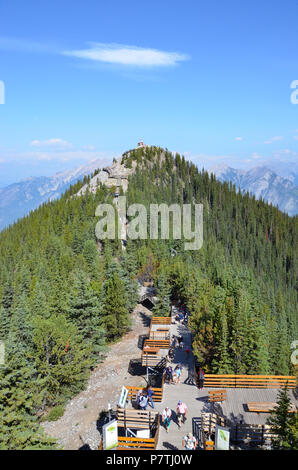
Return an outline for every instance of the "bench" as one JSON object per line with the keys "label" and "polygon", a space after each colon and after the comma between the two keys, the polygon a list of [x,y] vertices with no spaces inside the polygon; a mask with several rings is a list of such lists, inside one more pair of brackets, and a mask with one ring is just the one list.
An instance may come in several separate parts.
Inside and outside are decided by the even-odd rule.
{"label": "bench", "polygon": [[227,398],[227,394],[226,390],[217,390],[213,391],[209,391],[208,393],[208,396],[209,402],[222,402],[226,400]]}
{"label": "bench", "polygon": [[[270,413],[277,405],[277,403],[271,402],[248,402],[247,405],[248,411],[252,412],[263,413]],[[295,405],[293,404],[292,403],[289,412],[294,414],[297,410]]]}

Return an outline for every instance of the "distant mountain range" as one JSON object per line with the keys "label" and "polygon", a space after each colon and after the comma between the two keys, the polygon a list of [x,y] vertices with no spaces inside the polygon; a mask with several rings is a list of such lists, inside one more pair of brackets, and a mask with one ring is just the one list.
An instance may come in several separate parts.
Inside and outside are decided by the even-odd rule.
{"label": "distant mountain range", "polygon": [[[28,214],[32,210],[36,209],[39,205],[49,200],[53,200],[59,197],[73,184],[86,175],[93,173],[95,169],[101,168],[108,162],[101,160],[94,160],[83,166],[82,166],[73,171],[68,171],[56,174],[51,177],[32,177],[27,179],[0,189],[0,230],[13,223],[18,219]],[[298,214],[298,189],[297,185],[298,177],[297,173],[292,171],[289,177],[280,176],[272,170],[266,167],[257,167],[246,171],[232,168],[226,165],[221,165],[213,168],[207,171],[214,173],[217,179],[221,181],[230,181],[244,192],[248,191],[257,198],[261,197],[266,201],[270,202],[281,210],[286,212],[292,216]],[[107,172],[101,172],[105,177]]]}
{"label": "distant mountain range", "polygon": [[47,201],[59,198],[68,188],[86,175],[90,175],[96,168],[101,168],[106,161],[100,160],[93,160],[87,164],[78,168],[73,171],[69,171],[58,173],[50,177],[31,177],[16,183],[10,185],[4,188],[0,189],[0,230],[13,223],[20,218],[26,215],[43,203]]}
{"label": "distant mountain range", "polygon": [[292,172],[291,179],[280,176],[266,166],[258,167],[247,170],[234,169],[226,165],[221,165],[216,167],[211,168],[209,172],[215,174],[216,178],[221,181],[231,182],[243,192],[248,192],[254,195],[257,199],[261,198],[270,203],[279,207],[280,210],[285,212],[292,216],[298,214],[298,188],[295,183],[298,179],[298,175]]}

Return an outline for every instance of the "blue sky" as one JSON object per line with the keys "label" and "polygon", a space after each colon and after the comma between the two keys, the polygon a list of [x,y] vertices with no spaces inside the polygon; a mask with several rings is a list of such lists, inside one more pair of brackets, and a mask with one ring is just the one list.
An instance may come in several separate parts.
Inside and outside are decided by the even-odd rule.
{"label": "blue sky", "polygon": [[298,147],[298,106],[291,103],[291,83],[298,78],[298,2],[294,0],[273,0],[251,1],[221,0],[150,1],[50,0],[0,0],[0,80],[5,84],[5,104],[0,105],[0,186],[32,175],[49,174],[78,166],[94,158],[109,158],[135,146],[140,137],[148,144],[159,145],[184,154],[200,166],[213,166],[223,162],[239,168],[281,162],[297,165]]}

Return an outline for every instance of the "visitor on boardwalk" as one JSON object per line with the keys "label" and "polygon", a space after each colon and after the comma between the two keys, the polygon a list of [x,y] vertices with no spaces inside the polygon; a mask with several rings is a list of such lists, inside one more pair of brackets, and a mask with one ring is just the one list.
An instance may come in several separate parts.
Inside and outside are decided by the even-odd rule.
{"label": "visitor on boardwalk", "polygon": [[173,383],[173,368],[170,366],[169,365],[166,369],[166,379],[170,385],[171,384]]}
{"label": "visitor on boardwalk", "polygon": [[182,370],[182,368],[180,364],[179,364],[175,367],[174,372],[174,380],[175,384],[179,384],[180,382]]}
{"label": "visitor on boardwalk", "polygon": [[198,373],[199,383],[199,389],[202,389],[204,385],[204,381],[205,375],[203,370],[200,366]]}
{"label": "visitor on boardwalk", "polygon": [[197,441],[193,435],[191,434],[193,433],[189,433],[184,436],[182,443],[183,448],[185,448],[185,450],[195,450],[197,446]]}
{"label": "visitor on boardwalk", "polygon": [[175,348],[179,346],[179,344],[178,337],[174,335],[173,334],[172,343],[172,348]]}
{"label": "visitor on boardwalk", "polygon": [[174,356],[174,351],[171,347],[171,349],[169,349],[168,356],[168,361],[171,362],[173,360]]}
{"label": "visitor on boardwalk", "polygon": [[179,399],[176,410],[177,418],[177,422],[179,429],[182,421],[182,424],[184,424],[187,418],[186,419],[187,411],[187,405],[181,401]]}
{"label": "visitor on boardwalk", "polygon": [[142,410],[146,410],[146,409],[148,405],[148,396],[144,393],[142,393],[139,400],[139,409]]}
{"label": "visitor on boardwalk", "polygon": [[165,408],[162,413],[161,416],[162,423],[166,430],[168,433],[171,422],[172,411],[171,410],[169,407],[165,407]]}
{"label": "visitor on boardwalk", "polygon": [[149,385],[147,388],[147,394],[148,400],[150,404],[153,409],[155,408],[154,403],[152,397],[154,393],[151,386]]}
{"label": "visitor on boardwalk", "polygon": [[181,343],[183,343],[183,338],[180,334],[180,337],[179,335],[177,339],[178,341],[179,346],[181,349]]}
{"label": "visitor on boardwalk", "polygon": [[141,389],[137,392],[136,398],[136,402],[138,407],[139,407],[139,404],[142,393],[143,393]]}

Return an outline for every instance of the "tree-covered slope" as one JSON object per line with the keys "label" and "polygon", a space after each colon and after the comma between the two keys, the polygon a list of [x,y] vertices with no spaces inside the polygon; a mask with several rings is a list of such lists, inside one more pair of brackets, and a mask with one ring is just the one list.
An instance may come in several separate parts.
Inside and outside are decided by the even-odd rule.
{"label": "tree-covered slope", "polygon": [[157,314],[169,314],[170,300],[185,302],[191,313],[190,324],[193,334],[193,347],[198,359],[208,371],[223,372],[287,374],[291,372],[290,343],[297,338],[297,297],[296,286],[297,218],[291,218],[264,202],[236,192],[235,188],[203,173],[182,157],[156,147],[148,147],[126,152],[121,162],[131,169],[133,161],[137,161],[136,171],[130,176],[127,197],[128,204],[139,202],[149,208],[150,203],[202,203],[204,207],[204,245],[199,251],[184,251],[184,240],[128,240],[126,250],[122,252],[120,240],[99,242],[95,237],[95,209],[100,202],[113,202],[114,189],[99,185],[95,193],[88,191],[77,197],[83,183],[74,184],[58,201],[46,203],[10,228],[0,233],[0,340],[5,340],[6,352],[5,364],[0,370],[0,420],[3,424],[0,447],[13,449],[53,447],[53,443],[40,433],[38,423],[41,415],[60,405],[84,387],[90,371],[104,356],[109,342],[117,340],[129,328],[131,312],[136,302],[137,278],[154,281],[161,301],[156,305]]}

